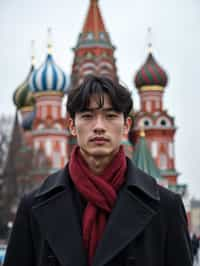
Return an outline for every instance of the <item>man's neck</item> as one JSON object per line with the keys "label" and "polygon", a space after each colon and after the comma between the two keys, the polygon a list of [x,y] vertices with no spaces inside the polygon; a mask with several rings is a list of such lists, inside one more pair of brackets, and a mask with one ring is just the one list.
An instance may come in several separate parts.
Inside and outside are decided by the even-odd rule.
{"label": "man's neck", "polygon": [[88,166],[92,172],[96,175],[101,175],[106,167],[108,166],[114,157],[116,153],[112,153],[114,154],[111,156],[110,155],[108,156],[90,156],[90,155],[85,153],[84,151],[80,150],[81,154],[83,157]]}

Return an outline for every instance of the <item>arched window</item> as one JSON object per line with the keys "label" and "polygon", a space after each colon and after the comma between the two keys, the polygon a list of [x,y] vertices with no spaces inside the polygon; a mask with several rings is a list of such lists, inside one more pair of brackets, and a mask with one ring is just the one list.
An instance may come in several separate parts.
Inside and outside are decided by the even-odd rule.
{"label": "arched window", "polygon": [[45,128],[44,123],[43,125],[42,123],[38,125],[37,128],[39,130],[41,130]]}
{"label": "arched window", "polygon": [[61,130],[62,128],[62,126],[60,124],[56,123],[54,125],[55,130],[56,129]]}
{"label": "arched window", "polygon": [[58,117],[58,107],[57,106],[53,106],[52,109],[52,117],[55,119],[59,118]]}
{"label": "arched window", "polygon": [[40,142],[37,140],[35,140],[34,143],[34,149],[35,151],[39,150],[40,146]]}
{"label": "arched window", "polygon": [[45,145],[46,154],[47,156],[51,156],[52,150],[52,143],[50,139],[47,139]]}
{"label": "arched window", "polygon": [[169,142],[168,146],[168,150],[170,158],[174,158],[174,143],[173,142]]}
{"label": "arched window", "polygon": [[146,101],[146,108],[147,112],[151,112],[151,101]]}
{"label": "arched window", "polygon": [[105,33],[104,32],[100,32],[99,34],[99,38],[102,40],[105,40]]}
{"label": "arched window", "polygon": [[64,158],[66,155],[66,142],[64,139],[63,142],[62,140],[60,144],[61,150],[61,154]]}
{"label": "arched window", "polygon": [[160,169],[164,170],[167,169],[167,158],[166,154],[162,153],[161,152],[159,159],[160,165]]}
{"label": "arched window", "polygon": [[158,148],[157,141],[152,141],[151,146],[152,155],[155,159],[157,156],[157,151],[158,150],[157,146]]}
{"label": "arched window", "polygon": [[160,107],[160,101],[158,100],[156,100],[155,105],[158,110]]}
{"label": "arched window", "polygon": [[61,167],[61,159],[60,152],[57,152],[57,151],[53,153],[53,167],[57,169],[60,169]]}
{"label": "arched window", "polygon": [[144,117],[141,119],[140,120],[138,124],[139,128],[142,127],[147,128],[152,126],[152,120],[148,117]]}
{"label": "arched window", "polygon": [[93,38],[93,33],[91,32],[90,31],[87,35],[87,39],[90,40],[94,39]]}
{"label": "arched window", "polygon": [[41,111],[41,115],[42,119],[45,119],[47,115],[47,107],[46,106],[42,106]]}
{"label": "arched window", "polygon": [[157,120],[156,125],[159,127],[167,128],[171,126],[171,121],[166,117],[161,117]]}

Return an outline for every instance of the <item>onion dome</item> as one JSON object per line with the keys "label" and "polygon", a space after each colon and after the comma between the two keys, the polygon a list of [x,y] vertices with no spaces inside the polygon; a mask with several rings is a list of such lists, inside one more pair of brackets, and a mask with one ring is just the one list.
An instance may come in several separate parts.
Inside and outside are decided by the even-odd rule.
{"label": "onion dome", "polygon": [[23,83],[15,90],[13,97],[14,104],[16,105],[18,109],[21,109],[25,107],[30,107],[34,105],[34,99],[33,95],[29,86],[29,80],[34,70],[34,64],[32,63],[30,70],[27,77]]}
{"label": "onion dome", "polygon": [[[31,88],[34,93],[47,92],[60,92],[64,93],[66,88],[66,76],[64,72],[58,67],[54,61],[51,51],[52,46],[50,42],[48,42],[48,53],[45,61],[38,69],[33,72],[33,74],[30,79],[29,83]],[[50,31],[49,29],[49,33],[50,35]]]}
{"label": "onion dome", "polygon": [[165,87],[167,84],[167,76],[166,72],[162,69],[156,61],[154,57],[151,52],[148,55],[147,59],[143,66],[140,68],[135,77],[135,85],[138,89],[144,86],[158,86]]}
{"label": "onion dome", "polygon": [[35,110],[34,110],[30,112],[25,115],[24,116],[22,122],[22,124],[21,125],[24,130],[30,130],[32,129],[32,125],[35,118],[36,113]]}

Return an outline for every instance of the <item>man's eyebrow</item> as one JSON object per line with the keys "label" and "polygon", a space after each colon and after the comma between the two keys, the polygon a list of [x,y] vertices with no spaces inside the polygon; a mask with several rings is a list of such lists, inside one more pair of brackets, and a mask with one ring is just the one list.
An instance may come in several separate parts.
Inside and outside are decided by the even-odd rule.
{"label": "man's eyebrow", "polygon": [[113,107],[106,108],[102,108],[96,107],[98,108],[86,108],[81,112],[90,112],[101,109],[103,111],[112,111],[116,112],[117,111],[113,109]]}

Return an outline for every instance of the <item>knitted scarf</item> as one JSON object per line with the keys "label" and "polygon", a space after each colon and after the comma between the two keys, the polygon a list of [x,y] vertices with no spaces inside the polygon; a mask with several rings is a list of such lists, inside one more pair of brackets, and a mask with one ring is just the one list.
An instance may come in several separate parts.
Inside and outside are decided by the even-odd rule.
{"label": "knitted scarf", "polygon": [[97,175],[93,174],[87,165],[82,156],[80,152],[80,149],[77,145],[73,150],[71,156],[69,164],[69,170],[71,178],[76,188],[80,193],[87,201],[87,205],[84,211],[82,219],[82,224],[83,242],[88,254],[89,265],[91,265],[99,240],[101,239],[105,228],[108,217],[112,210],[115,204],[117,197],[117,192],[125,181],[125,173],[127,165],[126,160],[125,154],[122,146],[120,147],[119,151],[115,156],[112,161],[104,171],[101,175]]}

